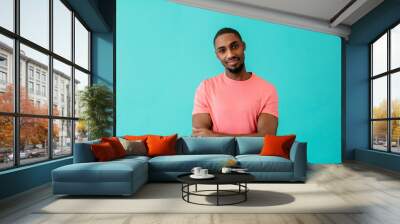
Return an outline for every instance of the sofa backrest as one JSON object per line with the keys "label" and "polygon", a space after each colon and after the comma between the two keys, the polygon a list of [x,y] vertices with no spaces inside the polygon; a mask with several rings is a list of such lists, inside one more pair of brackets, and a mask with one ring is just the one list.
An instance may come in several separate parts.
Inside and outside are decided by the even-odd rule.
{"label": "sofa backrest", "polygon": [[260,153],[264,143],[264,138],[262,137],[236,137],[236,155],[251,154],[258,154]]}
{"label": "sofa backrest", "polygon": [[91,145],[100,143],[100,140],[91,140],[93,141],[88,141],[79,143],[75,143],[74,151],[73,156],[73,162],[76,163],[93,162],[97,161],[96,160],[92,151],[91,150]]}
{"label": "sofa backrest", "polygon": [[235,156],[235,137],[193,137],[187,136],[189,137],[180,137],[177,142],[177,154],[188,154],[192,155],[197,154],[225,154]]}

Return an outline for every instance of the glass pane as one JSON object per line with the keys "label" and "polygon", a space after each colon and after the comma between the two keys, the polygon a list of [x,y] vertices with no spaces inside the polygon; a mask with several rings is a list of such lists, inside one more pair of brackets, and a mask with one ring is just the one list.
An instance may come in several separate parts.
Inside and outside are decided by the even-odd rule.
{"label": "glass pane", "polygon": [[88,130],[86,122],[83,120],[77,120],[79,121],[75,121],[75,143],[83,142],[88,140]]}
{"label": "glass pane", "polygon": [[14,31],[13,25],[14,26],[13,20],[14,14],[14,5],[13,7],[14,1],[12,0],[0,0],[0,7],[1,11],[0,16],[0,26],[7,29],[11,31]]}
{"label": "glass pane", "polygon": [[48,119],[41,118],[37,118],[21,117],[20,120],[20,164],[25,164],[37,162],[43,160],[49,159],[48,146]]}
{"label": "glass pane", "polygon": [[80,97],[81,93],[89,84],[89,75],[80,71],[80,70],[75,69],[75,117],[80,117],[81,113],[82,113],[82,109],[80,106]]}
{"label": "glass pane", "polygon": [[14,112],[14,84],[13,61],[13,40],[2,35],[0,35],[0,111],[5,112]]}
{"label": "glass pane", "polygon": [[49,96],[48,91],[48,63],[49,59],[48,56],[21,44],[20,63],[20,80],[21,84],[20,93],[20,109],[22,113],[29,114],[34,114],[47,115],[48,113]]}
{"label": "glass pane", "polygon": [[394,117],[400,118],[400,72],[396,73],[391,75],[391,116]]}
{"label": "glass pane", "polygon": [[14,163],[13,148],[13,118],[9,116],[0,116],[0,166],[0,170],[3,169],[7,168],[12,167]]}
{"label": "glass pane", "polygon": [[80,22],[76,17],[75,19],[75,63],[86,69],[89,69],[89,33],[86,29]]}
{"label": "glass pane", "polygon": [[373,73],[374,77],[376,75],[387,71],[387,34],[385,34],[374,43],[373,43],[372,47],[373,49],[372,53],[373,63],[372,65],[373,69]]}
{"label": "glass pane", "polygon": [[70,120],[53,120],[53,157],[59,157],[72,154],[72,121]]}
{"label": "glass pane", "polygon": [[59,0],[53,0],[53,19],[54,17],[53,24],[53,51],[58,54],[70,60],[71,60],[71,56],[72,46],[71,42],[72,30],[71,17],[72,19],[72,12]]}
{"label": "glass pane", "polygon": [[31,41],[36,43],[45,48],[49,48],[49,0],[34,0],[36,1],[28,0],[20,0],[20,10],[21,26],[20,31],[22,36]]}
{"label": "glass pane", "polygon": [[393,152],[400,153],[400,120],[394,120],[392,121],[391,122],[391,142],[392,140],[391,147],[391,151]]}
{"label": "glass pane", "polygon": [[67,117],[72,117],[72,83],[71,66],[65,64],[59,61],[54,59],[53,62],[53,115]]}
{"label": "glass pane", "polygon": [[373,113],[372,118],[387,118],[387,77],[385,76],[373,80],[372,86],[373,94],[372,92],[373,98]]}
{"label": "glass pane", "polygon": [[20,0],[20,32],[22,36],[31,41],[43,47],[48,48],[49,42],[49,0]]}
{"label": "glass pane", "polygon": [[391,30],[391,69],[399,68],[400,66],[400,24]]}
{"label": "glass pane", "polygon": [[372,124],[372,133],[373,145],[373,149],[384,151],[387,151],[387,121],[373,121]]}

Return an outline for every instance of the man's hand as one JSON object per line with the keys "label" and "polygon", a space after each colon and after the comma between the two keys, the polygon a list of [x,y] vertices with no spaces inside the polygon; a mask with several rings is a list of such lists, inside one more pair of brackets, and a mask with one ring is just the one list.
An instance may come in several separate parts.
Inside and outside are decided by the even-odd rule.
{"label": "man's hand", "polygon": [[209,137],[216,136],[216,134],[212,131],[206,128],[192,128],[192,135],[196,137],[204,137],[208,136]]}

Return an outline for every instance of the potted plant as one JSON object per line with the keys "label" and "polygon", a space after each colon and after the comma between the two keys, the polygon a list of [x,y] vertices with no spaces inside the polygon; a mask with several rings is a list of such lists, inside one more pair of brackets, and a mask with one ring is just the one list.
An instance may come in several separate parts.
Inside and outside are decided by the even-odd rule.
{"label": "potted plant", "polygon": [[78,123],[80,128],[84,125],[87,129],[87,133],[89,140],[98,139],[98,138],[111,136],[112,131],[113,99],[113,94],[110,89],[106,86],[102,84],[94,84],[94,85],[86,87],[80,94],[79,106],[82,108],[82,121]]}

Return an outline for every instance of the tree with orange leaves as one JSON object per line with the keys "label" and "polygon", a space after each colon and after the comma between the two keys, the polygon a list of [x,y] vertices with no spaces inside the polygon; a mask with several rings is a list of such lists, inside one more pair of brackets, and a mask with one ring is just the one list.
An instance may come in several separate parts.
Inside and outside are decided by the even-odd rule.
{"label": "tree with orange leaves", "polygon": [[[24,149],[26,145],[31,145],[42,144],[43,146],[47,143],[48,135],[48,118],[43,118],[21,117],[20,120],[20,149]],[[0,116],[0,148],[7,148],[12,149],[13,143],[13,116]],[[24,87],[20,87],[20,109],[22,114],[34,114],[47,115],[48,111],[48,106],[35,105],[30,99]],[[5,92],[0,94],[0,111],[5,112],[13,112],[14,103],[14,99],[13,94],[14,90],[13,85],[8,85]],[[58,137],[59,133],[59,128],[54,124],[53,133],[53,138]],[[60,112],[57,110],[53,111],[57,114]]]}

